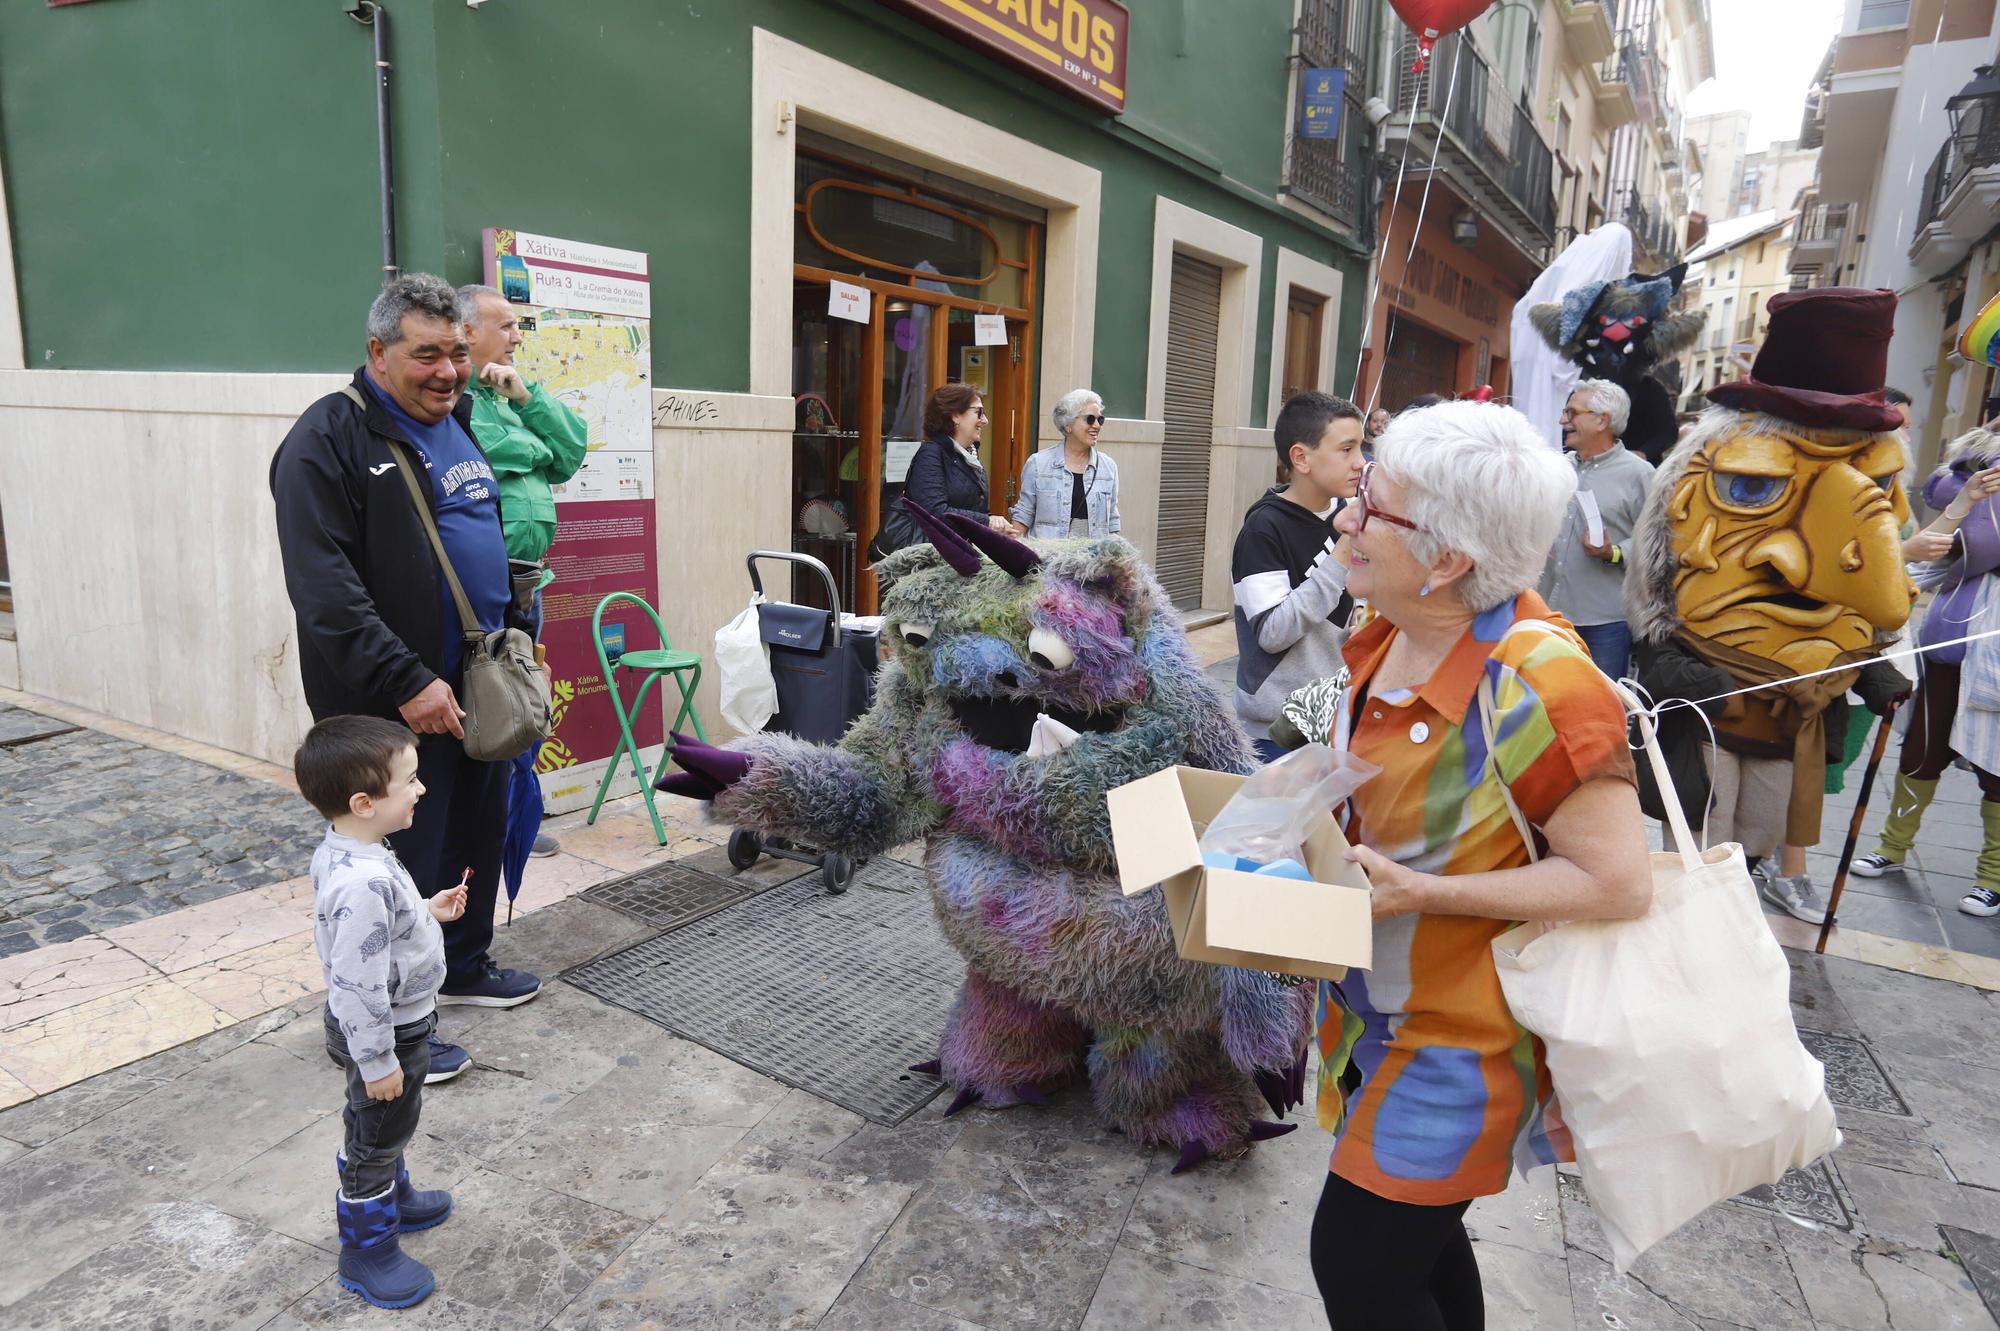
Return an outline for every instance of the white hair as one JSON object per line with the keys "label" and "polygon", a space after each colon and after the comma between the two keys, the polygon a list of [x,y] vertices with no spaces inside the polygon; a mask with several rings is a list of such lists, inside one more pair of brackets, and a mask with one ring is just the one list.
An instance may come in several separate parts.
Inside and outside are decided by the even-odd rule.
{"label": "white hair", "polygon": [[1085,414],[1087,405],[1094,404],[1099,408],[1095,414],[1103,414],[1103,399],[1090,389],[1075,389],[1065,394],[1055,405],[1052,412],[1052,417],[1059,435],[1067,436],[1070,426],[1081,416]]}
{"label": "white hair", "polygon": [[1545,441],[1524,415],[1509,406],[1471,402],[1451,402],[1397,416],[1376,442],[1376,465],[1405,492],[1403,515],[1420,529],[1404,533],[1415,558],[1429,564],[1451,551],[1467,556],[1474,566],[1456,586],[1462,601],[1477,614],[1515,597],[1538,582],[1577,483],[1575,469]]}
{"label": "white hair", "polygon": [[456,291],[464,321],[469,328],[482,321],[481,299],[488,297],[507,303],[504,293],[489,285],[472,283],[459,286]]}
{"label": "white hair", "polygon": [[1613,439],[1622,438],[1628,425],[1632,403],[1628,393],[1616,383],[1599,379],[1586,379],[1579,382],[1571,397],[1582,397],[1584,409],[1605,414]]}

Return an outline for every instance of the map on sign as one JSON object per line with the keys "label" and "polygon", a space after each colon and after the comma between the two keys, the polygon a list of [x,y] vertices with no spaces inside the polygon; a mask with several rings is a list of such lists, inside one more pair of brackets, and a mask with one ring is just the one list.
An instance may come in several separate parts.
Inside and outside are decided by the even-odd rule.
{"label": "map on sign", "polygon": [[515,306],[523,324],[534,320],[515,356],[516,367],[529,382],[538,384],[585,418],[590,450],[651,451],[650,323],[648,319],[553,309]]}

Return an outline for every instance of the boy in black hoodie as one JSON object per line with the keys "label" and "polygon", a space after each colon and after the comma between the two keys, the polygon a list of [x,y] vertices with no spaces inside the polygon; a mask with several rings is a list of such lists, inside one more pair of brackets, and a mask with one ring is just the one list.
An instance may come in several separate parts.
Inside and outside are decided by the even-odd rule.
{"label": "boy in black hoodie", "polygon": [[1351,402],[1319,392],[1303,392],[1286,401],[1274,426],[1278,457],[1289,470],[1290,484],[1270,490],[1250,508],[1236,539],[1232,563],[1234,622],[1239,650],[1235,703],[1262,759],[1269,762],[1282,751],[1268,734],[1287,696],[1297,688],[1338,671],[1352,599],[1346,594],[1347,550],[1331,525],[1341,501],[1354,495],[1362,473],[1363,412]]}

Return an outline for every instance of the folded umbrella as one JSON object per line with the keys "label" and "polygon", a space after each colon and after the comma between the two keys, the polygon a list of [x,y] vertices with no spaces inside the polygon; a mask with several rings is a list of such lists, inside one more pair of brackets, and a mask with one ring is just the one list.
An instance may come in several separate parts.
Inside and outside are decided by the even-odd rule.
{"label": "folded umbrella", "polygon": [[514,903],[520,891],[526,866],[545,814],[543,795],[535,769],[535,761],[540,745],[535,745],[513,761],[509,781],[508,810],[503,841],[503,879],[508,902],[508,922],[511,926]]}

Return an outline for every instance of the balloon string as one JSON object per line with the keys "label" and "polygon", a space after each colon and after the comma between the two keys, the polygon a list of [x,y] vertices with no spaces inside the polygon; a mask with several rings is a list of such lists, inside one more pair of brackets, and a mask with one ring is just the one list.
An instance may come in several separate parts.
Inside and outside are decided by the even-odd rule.
{"label": "balloon string", "polygon": [[[1452,65],[1449,75],[1445,102],[1434,137],[1433,151],[1403,272],[1406,281],[1418,246],[1431,192],[1436,176],[1437,163],[1455,94],[1459,61],[1465,45],[1464,38],[1454,40]],[[1393,347],[1393,328],[1388,327],[1385,320],[1383,352],[1383,365],[1375,377],[1364,416],[1372,413],[1379,401],[1388,357]],[[1417,98],[1421,96],[1424,81],[1419,77],[1412,103],[1410,132],[1406,135],[1405,146],[1406,157],[1409,140],[1414,137],[1414,121]],[[1370,318],[1372,328],[1373,308],[1371,301]],[[1380,273],[1378,269],[1377,286],[1379,291]]]}
{"label": "balloon string", "polygon": [[[1412,134],[1406,133],[1401,160],[1399,164],[1388,222],[1383,229],[1373,264],[1373,278],[1363,326],[1363,334],[1356,362],[1354,395],[1359,396],[1362,370],[1366,360],[1369,337],[1381,287],[1383,269],[1407,170]],[[1416,106],[1422,92],[1422,80],[1417,79],[1413,88],[1410,108],[1405,114],[1413,126]]]}

